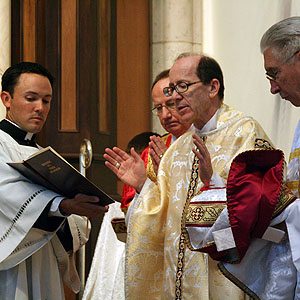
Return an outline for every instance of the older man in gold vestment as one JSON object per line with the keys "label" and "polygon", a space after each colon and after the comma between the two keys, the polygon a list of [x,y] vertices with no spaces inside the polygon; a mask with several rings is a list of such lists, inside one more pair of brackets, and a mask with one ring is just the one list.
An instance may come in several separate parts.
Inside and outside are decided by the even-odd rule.
{"label": "older man in gold vestment", "polygon": [[222,70],[214,59],[203,55],[191,54],[186,54],[178,57],[170,71],[170,85],[164,89],[165,94],[171,96],[176,101],[178,110],[184,121],[184,110],[192,108],[195,114],[194,130],[183,135],[166,151],[159,166],[157,182],[155,183],[146,178],[143,163],[137,154],[132,150],[130,156],[118,148],[106,149],[105,157],[107,166],[124,182],[133,186],[139,193],[135,198],[128,212],[128,228],[126,262],[126,299],[228,299],[245,299],[245,295],[220,273],[215,262],[205,254],[191,251],[187,248],[183,232],[181,219],[186,201],[202,189],[208,186],[224,186],[232,159],[240,152],[262,146],[269,146],[268,138],[260,126],[254,119],[223,104],[224,88]]}

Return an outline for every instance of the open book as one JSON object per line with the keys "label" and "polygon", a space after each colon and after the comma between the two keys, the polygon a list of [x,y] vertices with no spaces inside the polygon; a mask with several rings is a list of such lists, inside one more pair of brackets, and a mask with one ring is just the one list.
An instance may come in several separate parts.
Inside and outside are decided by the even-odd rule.
{"label": "open book", "polygon": [[53,149],[49,146],[37,152],[22,162],[16,162],[8,163],[10,166],[17,170],[23,175],[32,181],[58,193],[68,198],[73,198],[76,194],[80,193],[94,196],[98,196],[100,200],[99,204],[103,206],[113,203],[115,201],[102,190],[95,185],[85,177],[75,168]]}

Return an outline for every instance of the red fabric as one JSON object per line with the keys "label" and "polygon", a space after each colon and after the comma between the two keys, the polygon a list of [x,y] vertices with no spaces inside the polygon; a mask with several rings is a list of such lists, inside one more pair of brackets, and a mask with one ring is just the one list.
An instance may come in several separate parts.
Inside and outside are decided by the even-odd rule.
{"label": "red fabric", "polygon": [[214,260],[232,263],[239,263],[244,256],[253,238],[261,238],[270,223],[280,195],[283,179],[284,154],[279,150],[254,150],[241,153],[232,162],[229,173],[227,183],[227,205],[229,220],[237,248],[234,248],[218,252],[214,243],[213,244],[198,250],[202,252],[208,253]]}
{"label": "red fabric", "polygon": [[172,134],[169,134],[167,137],[166,142],[165,143],[168,148],[171,144],[172,140]]}
{"label": "red fabric", "polygon": [[281,150],[260,150],[256,151],[247,151],[240,154],[232,162],[227,182],[227,204],[229,219],[239,256],[238,261],[242,259],[246,252],[250,244],[252,238],[261,238],[270,223],[279,198],[283,179],[283,172],[284,156]]}

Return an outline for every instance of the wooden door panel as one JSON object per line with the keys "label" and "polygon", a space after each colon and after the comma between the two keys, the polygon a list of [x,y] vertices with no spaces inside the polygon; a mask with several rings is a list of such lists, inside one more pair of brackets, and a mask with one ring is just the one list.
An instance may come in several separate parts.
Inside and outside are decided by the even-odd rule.
{"label": "wooden door panel", "polygon": [[[85,175],[116,199],[120,198],[117,188],[117,181],[112,172],[105,167],[103,158],[104,148],[118,145],[124,148],[128,140],[136,134],[150,129],[149,75],[150,71],[149,26],[149,0],[46,0],[15,0],[11,2],[12,24],[12,39],[11,50],[12,64],[26,59],[38,62],[45,66],[56,77],[50,114],[43,130],[39,135],[39,143],[43,146],[51,145],[78,169],[80,143],[85,139],[91,140],[93,151],[93,163]],[[94,220],[90,241],[87,245],[87,270],[88,272],[102,219]]]}

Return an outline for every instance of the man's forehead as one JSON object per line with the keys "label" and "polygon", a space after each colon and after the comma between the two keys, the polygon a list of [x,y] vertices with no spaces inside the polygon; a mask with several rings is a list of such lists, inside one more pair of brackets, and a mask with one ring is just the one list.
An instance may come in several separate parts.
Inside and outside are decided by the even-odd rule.
{"label": "man's forehead", "polygon": [[170,82],[174,82],[178,81],[182,79],[185,79],[189,77],[197,77],[196,72],[197,67],[200,59],[200,57],[192,56],[190,57],[185,57],[180,59],[176,61],[170,70],[169,76],[170,78]]}
{"label": "man's forehead", "polygon": [[154,85],[154,86],[152,90],[152,98],[153,102],[164,102],[171,98],[170,97],[166,97],[163,92],[163,88],[169,85],[169,78],[164,78],[160,80]]}

